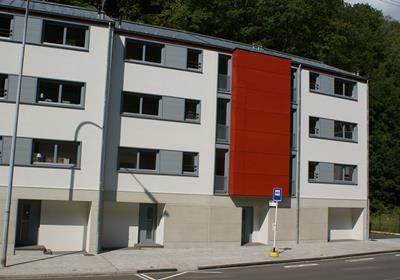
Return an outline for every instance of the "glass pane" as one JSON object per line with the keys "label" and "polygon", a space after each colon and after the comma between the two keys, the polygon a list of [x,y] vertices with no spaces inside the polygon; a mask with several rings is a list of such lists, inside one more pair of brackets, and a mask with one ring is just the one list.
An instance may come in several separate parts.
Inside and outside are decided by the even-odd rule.
{"label": "glass pane", "polygon": [[126,148],[120,148],[119,153],[119,168],[125,168],[136,169],[137,167],[137,150]]}
{"label": "glass pane", "polygon": [[40,91],[39,97],[39,101],[48,102],[59,102],[59,84],[55,82],[43,81],[40,82],[40,86],[39,93]]}
{"label": "glass pane", "polygon": [[318,118],[312,117],[310,117],[309,122],[309,133],[315,135],[319,134],[319,132],[317,128]]}
{"label": "glass pane", "polygon": [[338,95],[343,95],[343,81],[342,81],[335,79],[334,86],[334,93]]}
{"label": "glass pane", "polygon": [[60,25],[45,23],[44,30],[44,42],[47,42],[57,44],[63,44],[63,41],[64,27]]}
{"label": "glass pane", "polygon": [[353,125],[349,124],[345,124],[344,127],[344,137],[347,139],[352,139],[353,137]]}
{"label": "glass pane", "polygon": [[196,120],[197,120],[199,119],[199,115],[197,111],[197,109],[199,102],[197,101],[190,100],[186,100],[185,103],[185,119]]}
{"label": "glass pane", "polygon": [[344,169],[344,180],[347,181],[352,181],[352,177],[354,169],[354,167],[350,166],[345,166]]}
{"label": "glass pane", "polygon": [[192,173],[196,172],[197,168],[196,163],[196,153],[183,153],[183,172],[187,172]]}
{"label": "glass pane", "polygon": [[158,116],[159,112],[159,102],[160,98],[158,97],[153,97],[143,96],[142,99],[142,114],[153,115]]}
{"label": "glass pane", "polygon": [[228,73],[228,63],[230,58],[227,56],[223,55],[219,55],[218,73],[218,74],[227,75]]}
{"label": "glass pane", "polygon": [[226,125],[227,121],[227,117],[226,119],[227,113],[227,107],[228,101],[223,99],[218,99],[217,102],[217,124],[221,124]]}
{"label": "glass pane", "polygon": [[162,46],[154,45],[148,44],[150,45],[146,45],[145,60],[146,61],[156,63],[161,63]]}
{"label": "glass pane", "polygon": [[310,79],[309,83],[310,89],[317,90],[319,89],[317,84],[317,80],[319,75],[315,73],[310,73]]}
{"label": "glass pane", "polygon": [[140,113],[140,97],[136,95],[125,93],[123,95],[123,106],[122,110],[123,112],[132,113]]}
{"label": "glass pane", "polygon": [[66,104],[72,104],[77,105],[81,104],[81,97],[82,85],[76,84],[63,84],[62,87],[62,92],[61,103]]}
{"label": "glass pane", "polygon": [[152,151],[140,151],[139,166],[140,169],[149,170],[156,170],[156,157],[157,153]]}
{"label": "glass pane", "polygon": [[54,143],[46,142],[35,141],[34,146],[32,158],[32,162],[54,163]]}
{"label": "glass pane", "polygon": [[343,166],[339,165],[334,165],[334,180],[338,181],[342,181],[343,179]]}
{"label": "glass pane", "polygon": [[6,95],[6,76],[0,76],[0,98],[4,98]]}
{"label": "glass pane", "polygon": [[334,128],[334,136],[336,137],[343,138],[344,134],[343,136],[343,124],[340,122],[335,121]]}
{"label": "glass pane", "polygon": [[11,17],[4,17],[0,16],[0,37],[10,37]]}
{"label": "glass pane", "polygon": [[215,174],[218,176],[225,176],[225,159],[226,151],[224,150],[216,150],[216,155],[215,170]]}
{"label": "glass pane", "polygon": [[127,41],[126,46],[126,58],[129,59],[139,60],[143,60],[143,49],[144,45],[142,43],[133,41]]}
{"label": "glass pane", "polygon": [[311,179],[318,179],[317,173],[316,171],[318,163],[314,162],[309,162],[309,173],[308,178]]}
{"label": "glass pane", "polygon": [[346,82],[345,85],[345,96],[349,97],[353,97],[353,94],[354,84],[350,82]]}
{"label": "glass pane", "polygon": [[78,144],[74,143],[58,143],[57,148],[58,146],[57,153],[57,164],[75,165],[77,164]]}
{"label": "glass pane", "polygon": [[200,69],[200,57],[201,51],[198,50],[188,49],[187,54],[187,68],[198,69]]}
{"label": "glass pane", "polygon": [[81,47],[85,47],[86,30],[85,28],[73,27],[67,27],[66,41],[66,45]]}

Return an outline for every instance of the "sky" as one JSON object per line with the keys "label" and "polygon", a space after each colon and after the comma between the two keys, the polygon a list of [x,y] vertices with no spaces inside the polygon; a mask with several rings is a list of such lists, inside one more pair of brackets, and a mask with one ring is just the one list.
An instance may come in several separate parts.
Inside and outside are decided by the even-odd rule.
{"label": "sky", "polygon": [[400,20],[400,0],[346,0],[344,1],[351,4],[360,3],[367,3],[373,7],[377,9],[382,11],[384,15],[388,15],[392,17],[393,19]]}

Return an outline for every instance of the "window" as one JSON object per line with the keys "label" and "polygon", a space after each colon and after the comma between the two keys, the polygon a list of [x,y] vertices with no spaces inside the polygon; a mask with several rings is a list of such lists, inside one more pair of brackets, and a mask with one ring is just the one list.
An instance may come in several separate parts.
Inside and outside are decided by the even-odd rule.
{"label": "window", "polygon": [[11,23],[12,17],[7,15],[0,15],[0,37],[8,37],[8,39],[11,35]]}
{"label": "window", "polygon": [[76,142],[55,141],[43,140],[34,140],[33,145],[32,163],[36,164],[39,163],[52,164],[73,166],[77,166],[78,162],[78,152],[80,144]]}
{"label": "window", "polygon": [[309,162],[309,174],[308,176],[309,180],[318,180],[319,178],[319,173],[318,162]]}
{"label": "window", "polygon": [[126,53],[125,55],[126,59],[129,59],[161,64],[162,60],[162,51],[164,47],[163,45],[154,43],[140,41],[132,40],[126,40]]}
{"label": "window", "polygon": [[352,140],[353,138],[353,133],[355,129],[356,125],[355,124],[347,123],[339,121],[335,121],[334,126],[334,136],[337,138],[342,138]]}
{"label": "window", "polygon": [[41,102],[56,103],[60,103],[66,105],[82,105],[82,90],[84,86],[82,83],[64,82],[49,80],[40,80],[39,82],[38,101]]}
{"label": "window", "polygon": [[160,111],[161,97],[159,96],[147,95],[131,93],[123,92],[123,100],[122,109],[123,113],[129,113],[146,115],[155,116],[160,116]]}
{"label": "window", "polygon": [[65,45],[84,48],[86,45],[86,37],[88,28],[83,26],[69,25],[53,22],[44,22],[43,33],[43,42],[56,44]]}
{"label": "window", "polygon": [[186,173],[192,173],[190,174],[196,173],[198,169],[198,165],[197,161],[198,157],[198,154],[196,153],[183,152],[182,168],[182,172],[185,174]]}
{"label": "window", "polygon": [[188,69],[192,69],[201,70],[201,55],[202,51],[201,50],[189,49],[187,51],[187,67]]}
{"label": "window", "polygon": [[319,135],[319,118],[314,117],[310,117],[309,120],[309,134],[314,135]]}
{"label": "window", "polygon": [[0,75],[0,99],[3,98],[5,98],[7,95],[7,89],[6,85],[7,77],[6,75]]}
{"label": "window", "polygon": [[119,169],[124,168],[129,169],[133,169],[147,171],[157,171],[157,160],[159,151],[157,150],[138,149],[130,148],[119,148]]}
{"label": "window", "polygon": [[347,81],[335,78],[334,87],[334,94],[337,95],[353,98],[354,97],[354,93],[355,83],[350,81]]}
{"label": "window", "polygon": [[218,90],[225,92],[230,92],[231,90],[231,79],[230,75],[231,71],[231,57],[226,55],[220,54],[219,53],[218,72]]}
{"label": "window", "polygon": [[185,120],[194,121],[199,121],[200,119],[200,101],[194,100],[187,100],[189,99],[185,100]]}
{"label": "window", "polygon": [[353,173],[354,173],[356,168],[355,166],[347,165],[343,165],[335,164],[334,167],[334,180],[336,181],[353,182]]}
{"label": "window", "polygon": [[317,90],[318,92],[319,88],[319,84],[318,77],[319,79],[319,74],[317,73],[310,72],[309,86],[311,90]]}

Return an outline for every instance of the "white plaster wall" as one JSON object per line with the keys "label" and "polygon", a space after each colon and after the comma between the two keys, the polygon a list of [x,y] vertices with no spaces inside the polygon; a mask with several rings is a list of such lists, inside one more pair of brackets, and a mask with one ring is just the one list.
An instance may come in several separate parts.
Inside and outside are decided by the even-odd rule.
{"label": "white plaster wall", "polygon": [[[213,194],[215,144],[217,87],[218,52],[203,49],[203,73],[178,70],[162,67],[146,65],[135,63],[121,63],[123,56],[123,45],[126,37],[117,36],[114,46],[114,52],[112,82],[112,100],[110,101],[109,140],[107,155],[107,166],[106,189],[122,191],[176,193],[205,194]],[[156,175],[124,174],[117,174],[117,160],[118,146],[199,152],[199,177],[166,176]],[[201,100],[201,124],[195,124],[126,117],[120,117],[121,95],[121,90]]]}
{"label": "white plaster wall", "polygon": [[[367,168],[368,158],[367,104],[367,84],[359,82],[357,83],[358,91],[358,101],[354,101],[320,94],[316,94],[309,91],[309,70],[302,70],[301,87],[301,159],[300,170],[301,198],[308,198],[354,199],[367,200],[368,176],[368,172]],[[325,184],[308,183],[308,162],[313,161],[339,163],[357,165],[358,173],[358,185]],[[358,123],[358,143],[352,143],[314,138],[309,137],[309,116],[313,116]]]}
{"label": "white plaster wall", "polygon": [[102,246],[105,248],[115,248],[132,247],[138,243],[139,208],[139,204],[133,203],[109,202],[105,202],[104,205],[103,229],[102,240]]}
{"label": "white plaster wall", "polygon": [[253,223],[253,231],[251,235],[251,242],[255,242],[259,243],[268,244],[268,226],[269,228],[268,221],[268,206],[266,205],[264,206],[255,206],[253,212],[254,210]]}
{"label": "white plaster wall", "polygon": [[155,243],[161,245],[165,244],[164,243],[164,230],[165,220],[168,214],[167,213],[165,210],[165,204],[158,204],[157,207],[157,224],[155,232]]}
{"label": "white plaster wall", "polygon": [[[89,52],[27,44],[26,49],[24,69],[24,75],[46,78],[84,82],[86,85],[84,110],[61,108],[47,106],[27,105],[21,105],[18,132],[18,136],[23,137],[76,141],[81,142],[81,169],[74,172],[74,179],[71,184],[71,171],[48,168],[16,168],[15,185],[30,187],[72,188],[79,189],[98,189],[102,140],[102,130],[106,75],[108,31],[107,27],[90,26],[90,35]],[[19,66],[20,44],[1,41],[0,46],[0,73],[18,74]],[[0,102],[0,135],[11,136],[15,104],[4,103]],[[6,167],[0,167],[0,185],[6,185]]]}
{"label": "white plaster wall", "polygon": [[90,202],[49,201],[42,201],[40,223],[38,239],[38,245],[42,245],[53,251],[80,251],[85,249],[87,237],[87,230]]}

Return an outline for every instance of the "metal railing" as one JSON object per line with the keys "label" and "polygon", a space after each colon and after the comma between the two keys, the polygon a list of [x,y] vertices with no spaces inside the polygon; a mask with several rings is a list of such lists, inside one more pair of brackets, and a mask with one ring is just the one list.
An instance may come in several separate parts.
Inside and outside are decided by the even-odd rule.
{"label": "metal railing", "polygon": [[217,193],[222,194],[226,194],[228,191],[227,181],[227,177],[225,176],[221,176],[217,175],[215,176],[214,185],[214,192]]}
{"label": "metal railing", "polygon": [[227,92],[231,92],[231,77],[227,75],[223,74],[218,74],[218,90],[221,91]]}
{"label": "metal railing", "polygon": [[229,142],[230,138],[230,130],[229,126],[224,125],[220,124],[217,124],[216,137],[217,142]]}

